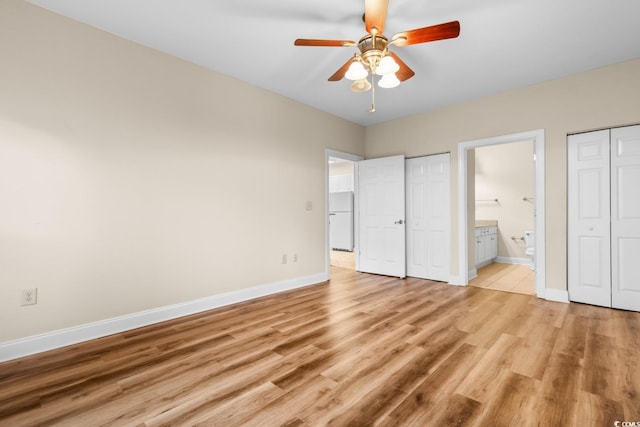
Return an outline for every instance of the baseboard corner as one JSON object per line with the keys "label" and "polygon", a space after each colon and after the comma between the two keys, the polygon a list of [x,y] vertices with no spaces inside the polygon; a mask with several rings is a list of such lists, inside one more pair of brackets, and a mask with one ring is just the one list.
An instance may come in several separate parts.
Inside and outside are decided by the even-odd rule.
{"label": "baseboard corner", "polygon": [[552,288],[546,288],[544,299],[551,301],[565,303],[569,303],[569,296],[567,290],[556,289]]}

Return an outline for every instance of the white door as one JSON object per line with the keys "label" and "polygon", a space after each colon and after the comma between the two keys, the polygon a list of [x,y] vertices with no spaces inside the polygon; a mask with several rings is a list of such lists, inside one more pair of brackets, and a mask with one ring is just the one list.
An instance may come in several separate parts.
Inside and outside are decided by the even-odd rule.
{"label": "white door", "polygon": [[636,264],[640,259],[640,126],[631,126],[611,130],[611,223],[612,307],[640,311],[640,268]]}
{"label": "white door", "polygon": [[428,204],[427,212],[428,224],[428,244],[427,246],[429,279],[449,282],[450,263],[450,153],[427,157],[427,171],[428,177],[427,182]]}
{"label": "white door", "polygon": [[427,164],[425,156],[418,158],[407,159],[405,164],[406,182],[406,216],[407,260],[407,275],[413,277],[424,278],[428,278],[427,247],[427,215],[426,211],[427,207]]}
{"label": "white door", "polygon": [[406,274],[405,247],[405,190],[404,155],[360,161],[358,167],[359,221],[359,236],[358,267],[359,271],[399,277],[403,278]]}
{"label": "white door", "polygon": [[609,130],[600,131],[568,136],[568,143],[568,288],[570,300],[590,304],[611,307],[610,256],[610,202],[609,157]]}
{"label": "white door", "polygon": [[407,234],[407,276],[444,281],[449,281],[450,247],[450,155],[446,154],[421,157],[406,160]]}

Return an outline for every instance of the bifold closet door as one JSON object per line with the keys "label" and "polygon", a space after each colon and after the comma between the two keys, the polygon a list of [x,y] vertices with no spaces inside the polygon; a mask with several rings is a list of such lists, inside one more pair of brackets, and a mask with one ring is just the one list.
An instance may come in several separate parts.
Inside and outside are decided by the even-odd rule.
{"label": "bifold closet door", "polygon": [[640,126],[611,129],[611,223],[612,281],[612,307],[617,308],[640,311],[640,267],[638,263],[640,259]]}
{"label": "bifold closet door", "polygon": [[640,311],[640,269],[637,264],[640,259],[640,126],[630,126],[615,129],[571,135],[568,140],[568,285],[570,300],[601,306]]}
{"label": "bifold closet door", "polygon": [[568,205],[567,209],[568,231],[568,288],[570,300],[595,305],[611,307],[611,290],[610,211],[609,130],[570,135],[568,141]]}

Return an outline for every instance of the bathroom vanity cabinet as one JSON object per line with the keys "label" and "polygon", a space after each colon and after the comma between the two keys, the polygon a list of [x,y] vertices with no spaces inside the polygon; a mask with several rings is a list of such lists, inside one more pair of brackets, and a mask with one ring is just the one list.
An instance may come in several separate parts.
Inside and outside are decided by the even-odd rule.
{"label": "bathroom vanity cabinet", "polygon": [[488,226],[475,226],[476,248],[476,268],[479,268],[493,262],[497,256],[497,226],[493,225]]}

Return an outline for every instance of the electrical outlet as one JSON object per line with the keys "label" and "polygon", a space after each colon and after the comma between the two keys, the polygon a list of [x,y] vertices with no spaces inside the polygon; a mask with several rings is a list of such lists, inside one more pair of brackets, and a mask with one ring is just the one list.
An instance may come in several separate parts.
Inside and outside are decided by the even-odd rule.
{"label": "electrical outlet", "polygon": [[287,264],[287,254],[282,254],[282,264]]}
{"label": "electrical outlet", "polygon": [[22,291],[21,298],[21,304],[22,306],[31,305],[35,305],[37,302],[37,288],[34,288],[30,289],[26,289]]}
{"label": "electrical outlet", "polygon": [[298,262],[298,254],[296,253],[294,253],[292,259],[293,257],[293,262],[296,263]]}

